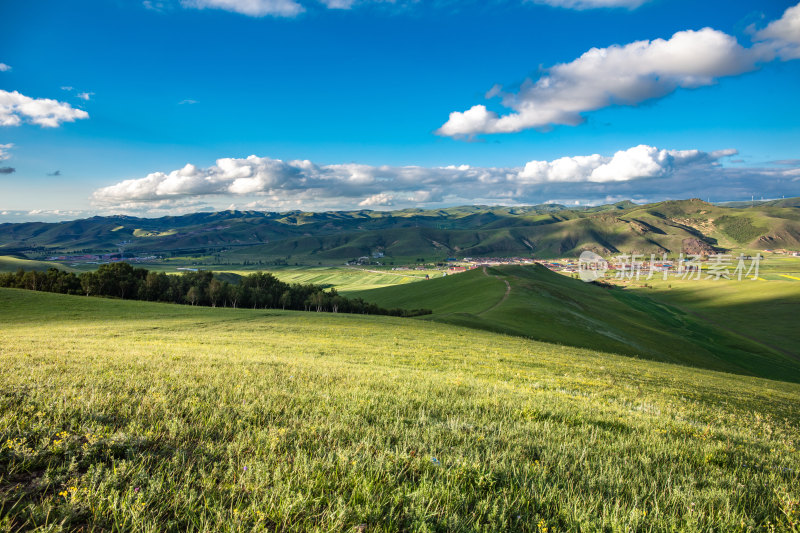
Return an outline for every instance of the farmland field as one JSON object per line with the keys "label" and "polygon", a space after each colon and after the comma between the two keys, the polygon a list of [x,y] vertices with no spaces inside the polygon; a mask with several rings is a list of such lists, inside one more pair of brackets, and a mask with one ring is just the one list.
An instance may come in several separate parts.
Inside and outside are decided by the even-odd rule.
{"label": "farmland field", "polygon": [[310,283],[326,287],[332,287],[343,293],[404,284],[420,281],[427,274],[431,276],[441,276],[441,272],[425,271],[415,271],[395,272],[388,270],[380,271],[363,268],[320,267],[302,268],[265,269],[282,281],[289,283]]}
{"label": "farmland field", "polygon": [[430,278],[442,276],[442,271],[432,270],[422,270],[394,271],[387,269],[378,270],[371,267],[321,267],[317,266],[301,267],[289,267],[255,266],[245,269],[233,268],[229,265],[213,265],[195,266],[188,262],[182,263],[174,262],[169,263],[145,264],[141,265],[149,270],[157,272],[178,273],[179,266],[210,270],[216,273],[232,274],[236,276],[247,276],[258,271],[269,272],[282,281],[288,283],[316,284],[325,288],[333,288],[342,293],[347,293],[409,283],[423,280],[427,274]]}
{"label": "farmland field", "polygon": [[1,530],[280,531],[415,531],[720,530],[797,529],[800,482],[800,385],[648,361],[420,320],[313,313],[218,309],[101,299],[2,289],[0,295],[0,524]]}

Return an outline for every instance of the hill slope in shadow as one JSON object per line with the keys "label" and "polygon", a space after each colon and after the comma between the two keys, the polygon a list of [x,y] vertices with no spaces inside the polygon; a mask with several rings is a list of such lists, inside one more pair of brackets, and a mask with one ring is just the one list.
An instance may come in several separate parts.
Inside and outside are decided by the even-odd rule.
{"label": "hill slope in shadow", "polygon": [[377,289],[349,294],[386,307],[421,307],[433,309],[434,313],[421,319],[436,321],[531,338],[547,342],[611,352],[660,361],[795,382],[800,381],[800,362],[789,354],[778,351],[754,339],[741,336],[675,307],[632,291],[589,284],[554,273],[540,265],[486,268],[414,284]]}

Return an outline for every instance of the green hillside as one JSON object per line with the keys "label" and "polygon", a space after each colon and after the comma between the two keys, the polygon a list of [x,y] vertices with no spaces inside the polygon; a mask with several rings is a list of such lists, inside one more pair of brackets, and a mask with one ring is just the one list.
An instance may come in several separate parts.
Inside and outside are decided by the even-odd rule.
{"label": "green hillside", "polygon": [[711,324],[717,329],[721,329],[751,340],[800,362],[800,334],[797,327],[797,314],[800,308],[800,273],[794,272],[790,274],[761,274],[774,279],[767,281],[721,282],[713,281],[667,282],[660,281],[648,283],[648,288],[637,287],[632,289],[642,296],[658,301],[681,310],[694,318]]}
{"label": "green hillside", "polygon": [[35,270],[36,271],[43,271],[52,268],[57,268],[61,270],[72,271],[75,270],[68,267],[65,267],[59,263],[43,261],[30,260],[13,256],[4,256],[0,255],[0,272],[14,272],[21,268],[27,271]]}
{"label": "green hillside", "polygon": [[[334,287],[338,292],[347,294],[357,291],[394,285],[400,285],[418,281],[424,278],[425,272],[409,272],[405,275],[391,272],[370,272],[353,268],[337,268],[312,267],[308,268],[276,269],[268,270],[279,279],[287,283],[309,283],[327,288]],[[434,274],[441,276],[441,272]]]}
{"label": "green hillside", "polygon": [[788,198],[772,200],[737,201],[731,202],[724,202],[716,204],[725,207],[732,207],[745,208],[753,206],[768,207],[800,207],[800,197],[796,197],[792,198]]}
{"label": "green hillside", "polygon": [[364,211],[311,213],[305,212],[276,213],[248,211],[229,211],[147,219],[123,216],[101,217],[58,223],[0,224],[0,253],[21,254],[36,260],[56,253],[116,252],[121,242],[129,254],[194,257],[220,264],[259,261],[296,265],[335,265],[359,257],[385,254],[382,262],[395,263],[442,260],[451,257],[535,256],[540,258],[575,256],[588,249],[604,255],[624,253],[678,253],[691,251],[788,249],[800,251],[800,212],[794,199],[763,203],[750,207],[724,207],[695,199],[638,205],[628,201],[604,206],[571,209],[556,205],[510,207],[466,206],[432,210],[411,209],[389,212]]}
{"label": "green hillside", "polygon": [[[371,531],[673,531],[796,530],[800,427],[800,386],[606,354],[425,321],[366,316],[202,308],[60,295],[0,289],[0,528],[9,531]],[[502,292],[503,280],[486,278]]]}
{"label": "green hillside", "polygon": [[[389,287],[350,294],[385,307],[407,307],[412,304],[434,310],[425,319],[522,336],[553,343],[582,347],[686,365],[800,382],[800,355],[797,351],[796,336],[788,331],[783,337],[770,333],[742,336],[733,328],[725,328],[705,318],[651,298],[645,293],[589,284],[554,273],[541,266],[516,266],[482,269],[401,287]],[[787,284],[783,289],[785,306],[761,302],[772,309],[764,320],[785,325],[790,329],[800,296],[800,284]],[[730,314],[742,322],[747,321],[746,309],[723,305],[717,310],[720,315]],[[754,302],[759,300],[753,293],[747,293]],[[706,294],[707,302],[719,302]]]}

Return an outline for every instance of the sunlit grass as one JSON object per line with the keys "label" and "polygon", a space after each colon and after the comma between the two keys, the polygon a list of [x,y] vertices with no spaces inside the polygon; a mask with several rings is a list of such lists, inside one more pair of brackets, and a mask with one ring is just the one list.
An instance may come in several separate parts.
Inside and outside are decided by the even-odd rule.
{"label": "sunlit grass", "polygon": [[352,531],[363,523],[368,531],[530,531],[607,530],[611,531],[786,530],[796,529],[800,483],[800,386],[637,360],[417,320],[307,313],[200,308],[55,295],[3,289],[0,293],[0,520],[3,530],[272,531]]}

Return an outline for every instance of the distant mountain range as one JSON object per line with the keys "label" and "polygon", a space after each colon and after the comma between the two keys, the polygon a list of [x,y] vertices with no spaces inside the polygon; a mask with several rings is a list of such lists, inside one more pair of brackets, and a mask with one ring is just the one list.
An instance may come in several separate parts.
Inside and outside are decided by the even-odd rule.
{"label": "distant mountain range", "polygon": [[696,199],[638,205],[628,201],[591,208],[574,208],[553,204],[519,207],[466,206],[432,210],[408,209],[395,211],[299,212],[220,211],[150,219],[125,216],[96,217],[59,223],[30,222],[0,224],[0,255],[40,259],[49,254],[114,252],[122,242],[128,254],[211,255],[233,262],[247,260],[286,261],[303,264],[333,264],[363,256],[384,256],[386,262],[428,261],[447,258],[533,256],[542,258],[576,256],[586,249],[605,255],[621,253],[678,253],[682,251],[708,253],[714,250],[800,249],[800,198],[764,202],[715,205]]}

